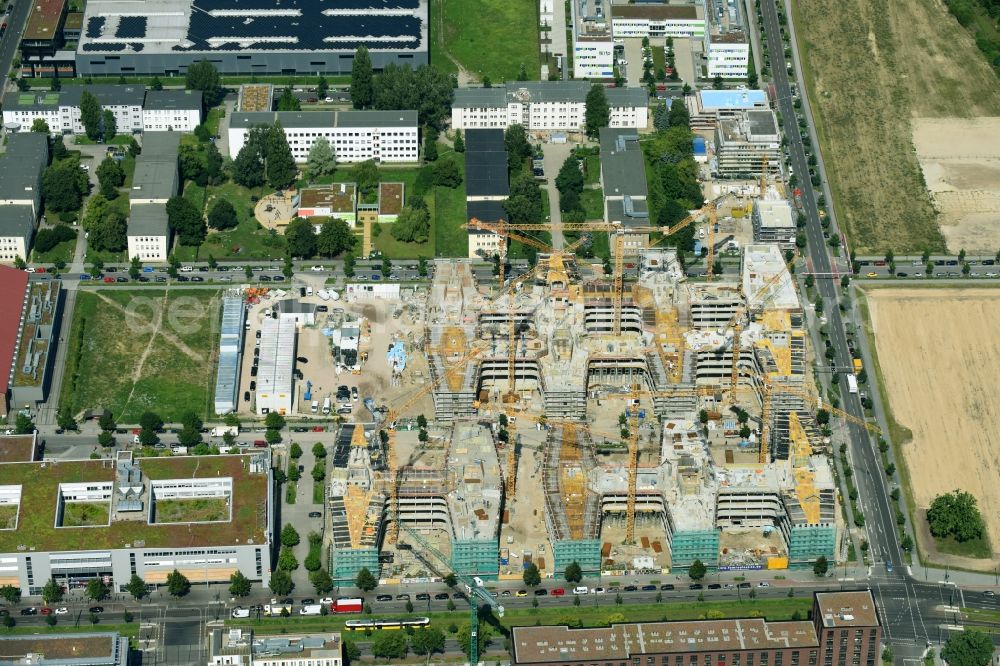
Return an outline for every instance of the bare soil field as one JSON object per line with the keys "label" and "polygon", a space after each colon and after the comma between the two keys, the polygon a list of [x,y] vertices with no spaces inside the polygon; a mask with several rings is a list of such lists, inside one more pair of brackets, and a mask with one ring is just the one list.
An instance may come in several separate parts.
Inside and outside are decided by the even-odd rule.
{"label": "bare soil field", "polygon": [[953,254],[965,248],[968,252],[993,254],[1000,245],[1000,117],[982,117],[978,118],[914,119],[914,142],[927,186],[939,215],[939,221],[949,249]]}
{"label": "bare soil field", "polygon": [[940,0],[914,0],[894,3],[881,0],[794,0],[792,6],[806,82],[835,198],[836,212],[857,252],[944,250],[945,242],[914,146],[914,127],[920,118],[970,118],[1000,115],[1000,84],[967,32],[957,23]]}
{"label": "bare soil field", "polygon": [[[994,554],[993,560],[960,558],[962,567],[992,570],[1000,558],[996,557],[1000,538],[1000,461],[991,440],[1000,416],[1000,405],[991,394],[1000,365],[1000,338],[994,332],[1000,316],[1000,289],[869,289],[867,297],[878,357],[894,419],[912,431],[912,440],[901,446],[919,518],[936,495],[962,488],[975,496],[986,522]],[[916,530],[923,553],[935,550],[924,523]]]}

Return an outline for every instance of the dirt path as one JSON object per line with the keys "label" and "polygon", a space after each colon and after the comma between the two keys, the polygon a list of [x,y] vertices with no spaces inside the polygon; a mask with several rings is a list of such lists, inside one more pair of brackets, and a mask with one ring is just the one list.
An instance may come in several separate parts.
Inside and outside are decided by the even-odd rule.
{"label": "dirt path", "polygon": [[[161,324],[162,324],[163,313],[166,308],[166,300],[169,292],[164,292],[163,307],[160,308],[157,315],[157,320],[148,346],[140,360],[140,368],[146,357],[156,336],[159,335],[195,362],[205,362],[206,359],[186,345],[183,341],[171,332],[162,330]],[[130,312],[118,303],[98,292],[95,292],[101,300],[122,312],[127,316],[138,320],[138,316]]]}

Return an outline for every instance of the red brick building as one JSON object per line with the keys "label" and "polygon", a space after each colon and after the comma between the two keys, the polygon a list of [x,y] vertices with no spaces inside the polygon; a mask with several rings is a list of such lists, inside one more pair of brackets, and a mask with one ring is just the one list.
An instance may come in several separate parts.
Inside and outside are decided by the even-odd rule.
{"label": "red brick building", "polygon": [[815,593],[811,621],[770,622],[762,618],[617,624],[607,628],[571,629],[565,626],[539,626],[517,627],[513,630],[513,663],[519,666],[876,666],[880,657],[881,629],[875,603],[870,591]]}

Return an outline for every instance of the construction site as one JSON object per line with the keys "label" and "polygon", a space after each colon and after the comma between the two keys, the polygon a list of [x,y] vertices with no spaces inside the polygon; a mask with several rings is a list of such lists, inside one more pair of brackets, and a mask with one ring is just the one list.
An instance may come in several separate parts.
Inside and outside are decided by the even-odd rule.
{"label": "construction site", "polygon": [[[827,439],[814,421],[818,407],[803,306],[779,245],[746,244],[738,275],[688,279],[673,250],[633,249],[637,279],[624,280],[625,240],[631,230],[612,234],[616,265],[610,278],[582,280],[571,248],[540,253],[535,267],[519,277],[480,284],[466,261],[438,261],[429,290],[418,289],[406,303],[408,315],[394,337],[405,342],[417,380],[370,408],[370,422],[345,426],[337,448],[327,503],[334,521],[332,563],[336,580],[351,580],[362,565],[386,578],[415,582],[451,571],[488,580],[520,578],[525,567],[535,564],[544,576],[560,576],[573,561],[586,573],[666,572],[700,562],[721,569],[777,569],[806,566],[822,555],[832,562],[840,559],[843,524]],[[608,234],[608,222],[570,224],[566,230]],[[714,201],[680,224],[714,222]],[[481,223],[482,229],[520,240],[519,229]]]}

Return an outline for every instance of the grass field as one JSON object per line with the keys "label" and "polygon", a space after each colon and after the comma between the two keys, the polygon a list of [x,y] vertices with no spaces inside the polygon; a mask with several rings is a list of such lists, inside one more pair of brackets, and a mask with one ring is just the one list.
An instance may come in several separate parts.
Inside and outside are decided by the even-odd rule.
{"label": "grass field", "polygon": [[183,196],[208,214],[217,199],[226,199],[234,206],[239,223],[235,229],[219,232],[211,230],[203,244],[199,247],[177,246],[175,254],[180,261],[205,260],[210,255],[217,259],[226,258],[279,259],[284,255],[284,237],[260,227],[253,215],[252,195],[260,196],[264,193],[263,189],[251,190],[230,182],[218,186],[200,187],[194,183],[187,183]]}
{"label": "grass field", "polygon": [[875,0],[813,0],[809,2],[794,1],[793,10],[806,86],[827,164],[837,214],[856,252],[943,250],[945,245],[914,149],[911,122],[913,117],[968,117],[1000,114],[1000,84],[969,36],[937,0],[917,0],[905,3],[886,3]]}
{"label": "grass field", "polygon": [[155,523],[202,522],[214,522],[225,521],[229,519],[229,508],[228,501],[224,498],[204,498],[200,499],[174,500],[155,500]]}
{"label": "grass field", "polygon": [[110,409],[119,423],[136,423],[143,411],[154,410],[167,421],[176,420],[187,410],[207,416],[214,373],[218,301],[216,290],[106,289],[99,292],[83,290],[78,294],[70,336],[68,354],[60,405],[76,414],[85,409],[101,407]]}
{"label": "grass field", "polygon": [[540,72],[539,41],[537,4],[531,0],[435,0],[431,8],[432,30],[437,39],[432,38],[432,63],[449,71],[447,54],[453,58],[477,80],[487,75],[495,83],[516,79],[523,63],[529,80],[537,80]]}
{"label": "grass field", "polygon": [[0,508],[0,529],[12,529],[16,526],[18,509],[18,505],[2,505]]}
{"label": "grass field", "polygon": [[64,504],[61,527],[75,527],[107,525],[109,521],[109,514],[110,508],[108,503],[84,502],[70,502]]}
{"label": "grass field", "polygon": [[587,220],[603,220],[604,211],[602,189],[584,189],[580,197]]}
{"label": "grass field", "polygon": [[72,239],[60,243],[50,250],[46,252],[39,252],[33,249],[31,257],[31,263],[40,264],[51,264],[60,259],[68,265],[71,263],[74,256],[77,239]]}

